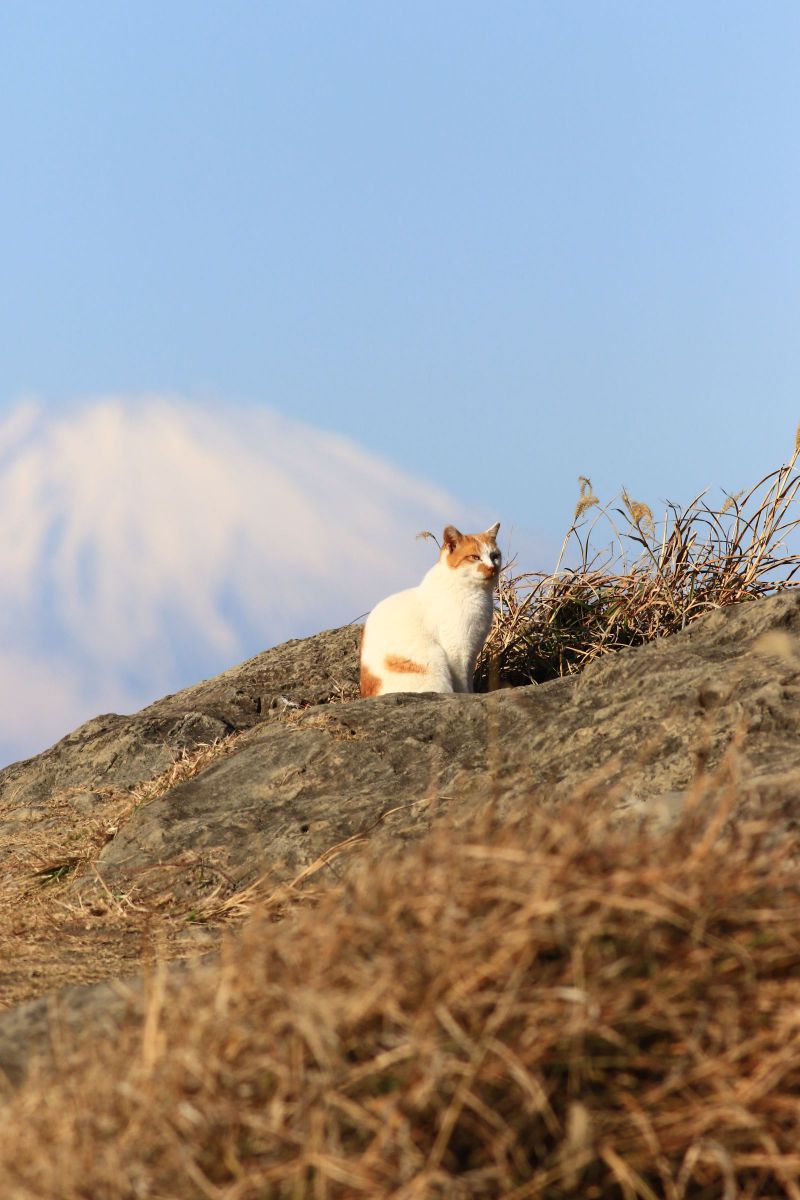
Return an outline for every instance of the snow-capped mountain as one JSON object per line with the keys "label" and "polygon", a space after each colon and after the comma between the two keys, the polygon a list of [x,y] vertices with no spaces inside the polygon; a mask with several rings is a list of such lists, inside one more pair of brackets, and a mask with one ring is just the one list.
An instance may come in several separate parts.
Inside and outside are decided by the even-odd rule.
{"label": "snow-capped mountain", "polygon": [[127,711],[284,639],[356,619],[386,592],[417,581],[436,549],[415,541],[415,532],[472,516],[442,490],[406,475],[346,439],[292,421],[269,410],[194,404],[176,397],[150,396],[139,398],[100,398],[67,410],[51,411],[33,402],[18,402],[0,423],[0,763],[35,751],[99,711]]}

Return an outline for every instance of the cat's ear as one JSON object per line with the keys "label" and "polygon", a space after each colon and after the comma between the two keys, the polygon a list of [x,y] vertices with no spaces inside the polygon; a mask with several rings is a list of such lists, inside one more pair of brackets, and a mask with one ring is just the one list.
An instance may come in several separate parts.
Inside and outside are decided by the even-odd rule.
{"label": "cat's ear", "polygon": [[463,536],[459,530],[454,525],[448,525],[444,530],[442,540],[442,545],[446,547],[449,551],[453,551],[458,543],[462,540]]}
{"label": "cat's ear", "polygon": [[485,536],[492,537],[490,538],[495,539],[500,527],[500,522],[497,522],[491,527],[485,531]]}

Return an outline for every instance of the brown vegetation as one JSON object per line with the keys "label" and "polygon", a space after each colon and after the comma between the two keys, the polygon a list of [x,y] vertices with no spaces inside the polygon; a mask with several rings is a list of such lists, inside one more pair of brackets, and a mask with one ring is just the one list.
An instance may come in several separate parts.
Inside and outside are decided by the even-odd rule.
{"label": "brown vegetation", "polygon": [[[757,598],[795,585],[800,565],[797,536],[800,521],[791,510],[800,488],[797,444],[788,463],[773,471],[748,490],[729,496],[716,507],[707,503],[702,492],[684,507],[668,502],[662,522],[655,523],[650,507],[623,491],[617,505],[601,506],[587,478],[580,477],[580,496],[554,572],[514,573],[513,566],[501,577],[496,617],[476,671],[476,689],[540,682],[582,670],[591,660],[625,646],[641,644],[680,630],[712,609]],[[575,565],[561,567],[571,555]]]}
{"label": "brown vegetation", "polygon": [[[220,920],[219,885],[204,888],[202,898],[179,903],[169,886],[146,890],[132,885],[123,892],[110,890],[93,869],[102,848],[112,839],[139,808],[196,775],[247,741],[246,732],[178,753],[170,767],[154,778],[126,789],[106,788],[99,792],[89,808],[73,806],[86,789],[74,788],[55,792],[48,801],[47,820],[16,826],[0,835],[0,1009],[73,983],[85,983],[137,970],[142,962],[152,958],[156,942],[174,958],[195,954],[209,943],[186,921]],[[72,882],[79,874],[85,881],[80,893],[71,888]],[[184,863],[184,874],[199,865]]]}
{"label": "brown vegetation", "polygon": [[12,1200],[132,1200],[136,1197],[248,1200],[264,1197],[526,1197],[639,1198],[800,1197],[800,895],[793,844],[772,838],[769,820],[728,822],[737,792],[730,758],[713,779],[697,783],[683,820],[666,834],[610,825],[608,815],[569,808],[545,816],[526,809],[435,831],[390,861],[366,862],[283,923],[257,916],[214,964],[178,981],[156,971],[149,980],[143,1022],[132,1022],[117,1042],[62,1052],[58,1077],[31,1081],[8,1105],[0,1135],[0,1193]]}

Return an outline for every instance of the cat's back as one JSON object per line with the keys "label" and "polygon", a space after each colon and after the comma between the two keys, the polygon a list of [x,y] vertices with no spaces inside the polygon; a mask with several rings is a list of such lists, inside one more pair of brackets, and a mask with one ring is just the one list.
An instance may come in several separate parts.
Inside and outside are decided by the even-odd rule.
{"label": "cat's back", "polygon": [[362,645],[362,657],[367,656],[376,659],[383,653],[393,652],[396,648],[404,646],[408,649],[425,641],[424,616],[419,587],[412,587],[393,594],[380,601],[370,613],[365,624]]}

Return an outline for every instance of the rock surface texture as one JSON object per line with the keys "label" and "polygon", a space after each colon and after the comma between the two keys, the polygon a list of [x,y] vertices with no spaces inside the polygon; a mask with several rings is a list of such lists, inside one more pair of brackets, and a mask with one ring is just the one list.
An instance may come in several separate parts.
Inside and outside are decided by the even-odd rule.
{"label": "rock surface texture", "polygon": [[347,627],[302,640],[287,642],[215,677],[157,701],[133,716],[104,715],[87,722],[43,754],[0,770],[0,805],[5,809],[12,796],[17,805],[36,806],[58,788],[130,784],[152,777],[171,763],[173,751],[206,743],[230,733],[250,728],[283,709],[285,699],[301,705],[317,705],[356,692],[358,628]]}
{"label": "rock surface texture", "polygon": [[[31,830],[54,829],[66,810],[52,799],[66,794],[76,811],[103,810],[106,795],[152,778],[170,766],[176,752],[237,733],[227,752],[193,777],[129,809],[87,870],[79,871],[69,884],[77,905],[88,890],[202,895],[204,887],[226,898],[264,878],[276,886],[367,842],[388,855],[445,813],[458,819],[487,804],[549,805],[574,796],[608,807],[609,820],[667,820],[682,807],[699,772],[735,758],[741,794],[755,809],[768,799],[782,822],[794,824],[800,769],[800,595],[790,593],[714,612],[677,636],[601,659],[575,678],[483,695],[394,695],[368,700],[355,699],[358,629],[348,628],[285,644],[221,675],[153,705],[132,717],[98,717],[38,757],[0,771],[0,853],[12,854],[12,836],[23,846]],[[13,1083],[22,1076],[30,1048],[46,1051],[52,1001],[40,996],[0,1014],[0,1065]],[[108,984],[63,993],[59,1009],[65,1022],[104,1029],[125,1007],[119,988]]]}

